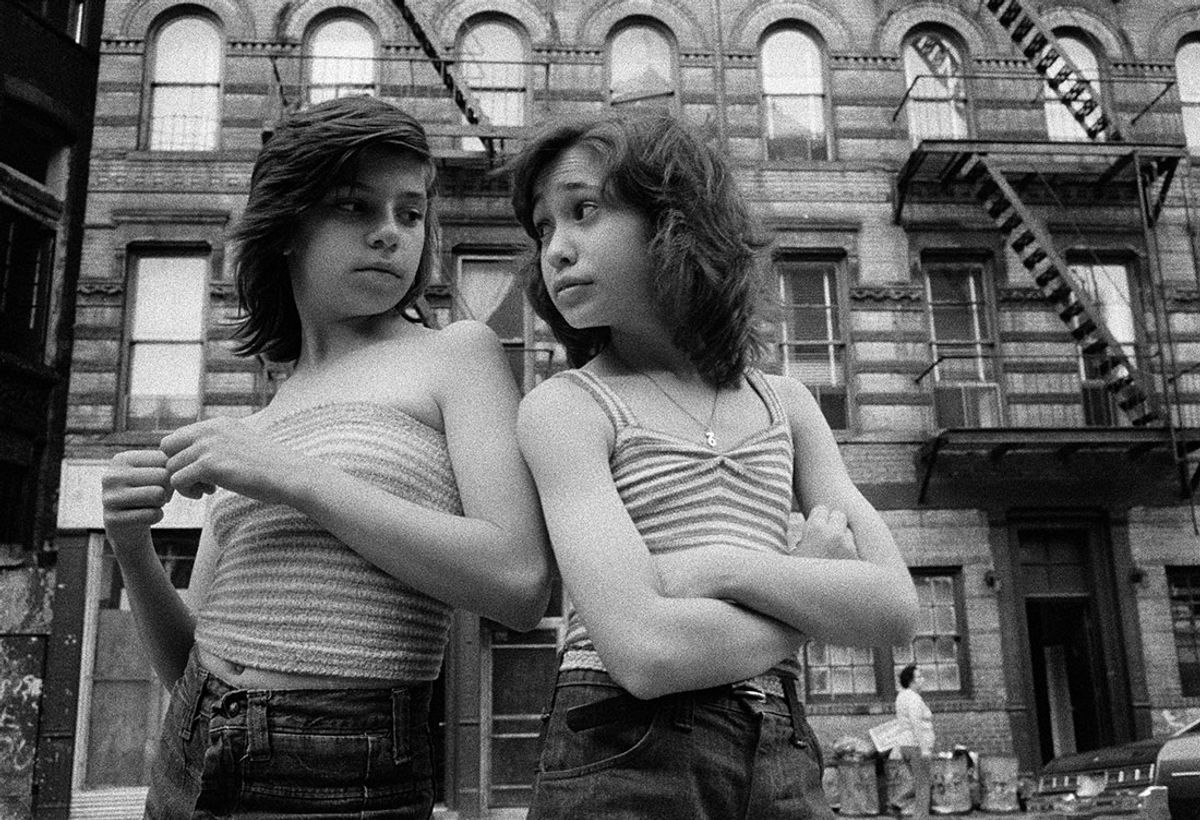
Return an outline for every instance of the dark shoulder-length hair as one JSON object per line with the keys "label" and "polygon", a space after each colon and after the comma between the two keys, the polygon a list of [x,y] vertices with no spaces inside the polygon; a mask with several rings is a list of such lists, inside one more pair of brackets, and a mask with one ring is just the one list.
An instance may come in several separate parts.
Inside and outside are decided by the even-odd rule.
{"label": "dark shoulder-length hair", "polygon": [[766,330],[759,309],[765,300],[759,253],[765,245],[725,159],[690,126],[665,113],[613,114],[554,125],[539,134],[509,163],[513,186],[512,201],[516,216],[537,247],[524,266],[527,296],[538,315],[543,318],[566,349],[572,366],[581,366],[604,349],[610,338],[608,327],[573,328],[554,306],[541,274],[541,247],[532,216],[544,174],[567,150],[579,145],[591,151],[599,162],[605,194],[643,214],[650,228],[651,292],[678,348],[688,353],[702,377],[718,387],[738,383],[746,369],[759,359],[767,347]]}
{"label": "dark shoulder-length hair", "polygon": [[298,220],[307,209],[318,203],[344,174],[352,171],[359,154],[369,146],[388,146],[413,156],[425,164],[428,205],[423,249],[415,279],[395,309],[403,312],[417,300],[429,282],[438,256],[438,224],[433,205],[436,171],[424,128],[411,115],[393,105],[369,96],[337,98],[288,115],[263,146],[254,165],[248,204],[232,236],[235,243],[234,270],[241,314],[235,327],[236,352],[243,355],[260,354],[271,361],[294,361],[300,354],[301,329],[285,252],[291,243]]}

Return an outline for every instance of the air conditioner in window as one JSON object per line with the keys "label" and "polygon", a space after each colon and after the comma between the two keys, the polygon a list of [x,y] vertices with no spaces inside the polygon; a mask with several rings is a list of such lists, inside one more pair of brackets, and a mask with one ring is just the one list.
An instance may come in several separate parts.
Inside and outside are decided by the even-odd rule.
{"label": "air conditioner in window", "polygon": [[1001,426],[1001,409],[999,385],[994,383],[951,383],[941,382],[934,386],[934,407],[936,424],[940,428],[984,428]]}

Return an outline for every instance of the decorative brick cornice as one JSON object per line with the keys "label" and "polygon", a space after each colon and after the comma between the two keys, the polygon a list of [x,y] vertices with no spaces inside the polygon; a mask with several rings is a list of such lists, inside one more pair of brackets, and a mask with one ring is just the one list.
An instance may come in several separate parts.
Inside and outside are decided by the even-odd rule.
{"label": "decorative brick cornice", "polygon": [[1004,303],[1035,302],[1044,302],[1045,298],[1041,291],[1036,288],[1017,286],[1011,287],[1001,287],[997,289],[997,293],[998,301]]}
{"label": "decorative brick cornice", "polygon": [[1170,306],[1180,308],[1200,308],[1200,288],[1192,287],[1174,286],[1169,289],[1167,293],[1168,302]]}
{"label": "decorative brick cornice", "polygon": [[920,287],[905,285],[889,285],[887,286],[858,286],[850,288],[850,300],[855,301],[898,302],[920,302],[924,298]]}
{"label": "decorative brick cornice", "polygon": [[115,282],[80,282],[76,289],[77,294],[85,296],[98,295],[113,296],[122,294],[125,289],[123,283]]}
{"label": "decorative brick cornice", "polygon": [[832,67],[852,67],[865,65],[882,67],[891,69],[899,65],[899,58],[895,56],[879,54],[832,54],[829,59]]}

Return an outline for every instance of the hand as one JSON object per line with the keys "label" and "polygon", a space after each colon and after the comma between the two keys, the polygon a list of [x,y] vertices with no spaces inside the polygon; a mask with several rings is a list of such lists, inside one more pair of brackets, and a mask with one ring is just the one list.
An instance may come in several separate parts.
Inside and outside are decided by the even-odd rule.
{"label": "hand", "polygon": [[303,458],[269,439],[239,420],[228,418],[214,418],[183,427],[163,438],[159,446],[168,458],[166,465],[172,487],[187,498],[199,498],[219,487],[268,503],[286,503],[285,479],[304,474],[305,466]]}
{"label": "hand", "polygon": [[163,507],[173,495],[165,453],[156,450],[122,452],[113,457],[101,480],[105,530],[109,541],[117,552],[145,543],[151,527],[163,519]]}
{"label": "hand", "polygon": [[831,510],[823,505],[815,505],[803,521],[795,553],[807,557],[833,559],[858,559],[859,557],[845,514],[838,510]]}

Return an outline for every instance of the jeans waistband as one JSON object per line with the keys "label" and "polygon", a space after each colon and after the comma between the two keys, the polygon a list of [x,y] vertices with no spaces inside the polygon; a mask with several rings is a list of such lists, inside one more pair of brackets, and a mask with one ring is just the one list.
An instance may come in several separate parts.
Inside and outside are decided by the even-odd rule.
{"label": "jeans waistband", "polygon": [[244,726],[251,739],[250,750],[267,748],[265,743],[256,742],[274,727],[320,725],[320,732],[387,732],[393,735],[396,754],[407,754],[410,728],[426,723],[433,684],[423,683],[400,687],[285,690],[261,689],[239,689],[205,669],[194,650],[173,696],[186,698],[188,718],[179,733],[185,742],[189,740],[200,723]]}
{"label": "jeans waistband", "polygon": [[586,669],[571,669],[558,672],[558,684],[587,683],[612,686],[617,692],[613,696],[567,710],[566,723],[574,731],[582,731],[609,723],[627,716],[639,715],[654,711],[665,705],[683,706],[687,710],[704,703],[728,698],[758,701],[783,700],[792,725],[792,742],[799,747],[808,746],[809,733],[806,729],[805,709],[798,696],[795,677],[782,674],[778,675],[782,696],[766,691],[754,683],[757,679],[670,694],[650,700],[637,699],[605,672]]}

